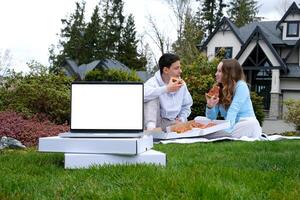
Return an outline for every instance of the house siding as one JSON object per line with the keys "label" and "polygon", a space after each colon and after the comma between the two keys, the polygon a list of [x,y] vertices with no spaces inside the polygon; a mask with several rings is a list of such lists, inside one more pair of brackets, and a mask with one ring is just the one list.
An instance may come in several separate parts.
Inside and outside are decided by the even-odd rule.
{"label": "house siding", "polygon": [[286,62],[289,63],[299,63],[299,51],[298,53],[299,49],[296,49],[296,51],[295,49],[287,60]]}
{"label": "house siding", "polygon": [[240,42],[232,32],[227,31],[225,32],[217,32],[211,40],[207,46],[207,54],[206,54],[209,60],[212,60],[215,56],[215,47],[231,47],[233,48],[232,53],[232,57],[234,58],[240,50],[241,46]]}
{"label": "house siding", "polygon": [[292,78],[287,79],[281,78],[281,81],[280,86],[281,90],[299,90],[300,92],[300,80],[298,79],[290,79]]}
{"label": "house siding", "polygon": [[281,56],[280,54],[281,58],[285,58],[288,54],[290,52],[291,48],[281,48]]}
{"label": "house siding", "polygon": [[299,67],[300,65],[300,48],[298,48],[298,55]]}

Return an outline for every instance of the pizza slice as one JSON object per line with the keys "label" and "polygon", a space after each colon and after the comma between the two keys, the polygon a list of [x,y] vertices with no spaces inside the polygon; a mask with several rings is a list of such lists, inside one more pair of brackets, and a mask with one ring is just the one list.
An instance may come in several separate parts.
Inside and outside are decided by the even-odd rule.
{"label": "pizza slice", "polygon": [[183,80],[179,77],[171,77],[172,82],[174,83],[183,84]]}
{"label": "pizza slice", "polygon": [[214,98],[215,99],[219,97],[220,87],[218,86],[213,86],[209,91],[207,94],[208,97],[210,98]]}

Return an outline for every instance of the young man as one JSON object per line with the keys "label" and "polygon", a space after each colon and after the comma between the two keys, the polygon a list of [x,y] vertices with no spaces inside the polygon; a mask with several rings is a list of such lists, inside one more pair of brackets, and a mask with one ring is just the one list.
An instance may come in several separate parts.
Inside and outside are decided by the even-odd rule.
{"label": "young man", "polygon": [[186,121],[191,112],[191,107],[193,102],[190,94],[185,83],[181,80],[180,76],[182,72],[180,64],[180,60],[178,56],[170,53],[166,53],[161,56],[159,60],[159,71],[157,71],[153,77],[148,80],[145,84],[144,93],[145,111],[145,128],[148,130],[158,127],[160,127],[164,130],[169,125],[177,123]]}

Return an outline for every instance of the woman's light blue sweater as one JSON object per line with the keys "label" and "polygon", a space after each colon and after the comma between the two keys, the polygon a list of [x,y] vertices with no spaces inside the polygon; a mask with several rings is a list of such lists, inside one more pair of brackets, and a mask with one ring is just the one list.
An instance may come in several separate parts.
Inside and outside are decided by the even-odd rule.
{"label": "woman's light blue sweater", "polygon": [[222,104],[218,104],[210,109],[206,106],[206,117],[210,119],[216,119],[218,115],[219,111],[223,118],[230,121],[230,128],[224,131],[231,133],[233,129],[233,126],[241,119],[239,118],[250,117],[255,117],[255,115],[250,97],[250,92],[248,87],[245,81],[239,80],[236,84],[234,91],[233,99],[227,111]]}

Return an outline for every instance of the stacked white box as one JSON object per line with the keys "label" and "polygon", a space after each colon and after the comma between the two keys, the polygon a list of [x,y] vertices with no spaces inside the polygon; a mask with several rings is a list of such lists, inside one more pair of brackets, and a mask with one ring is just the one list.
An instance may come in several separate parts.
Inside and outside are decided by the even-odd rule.
{"label": "stacked white box", "polygon": [[134,155],[145,152],[145,151],[150,150],[153,146],[153,140],[152,136],[144,135],[143,137],[135,138],[73,138],[59,137],[59,136],[40,138],[39,141],[39,151],[44,152],[53,152],[76,153],[91,153],[96,154],[94,153],[109,154],[121,154]]}
{"label": "stacked white box", "polygon": [[166,154],[158,151],[152,150],[150,150],[137,155],[129,155],[107,154],[78,154],[66,153],[65,156],[65,168],[67,169],[86,168],[97,165],[120,165],[120,164],[124,165],[135,164],[152,164],[156,165],[165,166],[166,164]]}
{"label": "stacked white box", "polygon": [[71,169],[78,168],[87,168],[94,165],[102,165],[107,164],[111,165],[120,164],[137,164],[141,163],[158,165],[165,166],[166,164],[166,154],[157,151],[151,150],[153,146],[153,137],[150,135],[143,135],[145,136],[134,138],[69,138],[56,136],[52,137],[39,138],[39,146],[38,148],[40,152],[61,152],[65,153],[65,168]]}

